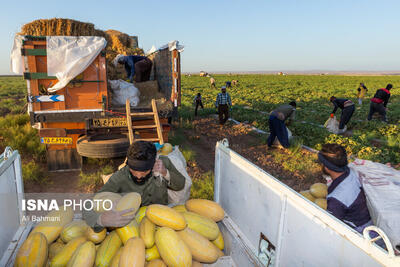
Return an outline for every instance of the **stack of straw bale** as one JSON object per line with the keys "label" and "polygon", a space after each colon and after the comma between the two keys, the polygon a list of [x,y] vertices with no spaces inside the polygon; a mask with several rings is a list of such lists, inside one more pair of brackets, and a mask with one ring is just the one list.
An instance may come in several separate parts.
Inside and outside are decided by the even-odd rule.
{"label": "stack of straw bale", "polygon": [[[144,50],[135,47],[135,43],[129,35],[115,30],[111,30],[103,31],[95,28],[94,24],[82,22],[75,20],[59,18],[54,18],[52,19],[41,19],[33,21],[22,26],[21,32],[19,34],[23,35],[42,36],[100,36],[105,38],[107,42],[106,52],[107,66],[107,79],[112,80],[121,79],[126,80],[126,75],[124,67],[120,64],[116,67],[112,62],[116,55],[120,54],[127,55],[144,55]],[[157,81],[149,81],[147,82],[138,83],[134,85],[141,91],[141,101],[140,106],[149,106],[153,98],[157,99],[157,106],[160,111],[169,112],[172,110],[172,105],[171,101],[165,99],[163,94],[159,92]],[[111,97],[112,97],[111,92],[109,92]]]}
{"label": "stack of straw bale", "polygon": [[107,41],[106,53],[107,63],[108,79],[124,79],[126,75],[123,66],[116,67],[111,63],[117,54],[132,55],[143,55],[143,50],[139,48],[134,48],[134,43],[131,37],[127,34],[114,30],[110,30],[104,31],[96,29],[93,23],[87,23],[69,19],[57,18],[51,19],[41,19],[33,21],[22,26],[20,34],[24,35],[43,36],[99,36],[104,37]]}

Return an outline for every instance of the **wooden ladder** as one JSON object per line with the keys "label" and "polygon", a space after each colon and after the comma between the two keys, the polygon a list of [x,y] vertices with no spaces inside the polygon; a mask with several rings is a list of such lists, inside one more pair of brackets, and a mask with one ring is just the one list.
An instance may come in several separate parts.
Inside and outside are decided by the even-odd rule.
{"label": "wooden ladder", "polygon": [[[152,112],[136,112],[132,113],[131,111],[130,102],[128,98],[126,101],[126,114],[129,137],[130,144],[131,144],[135,141],[142,141],[159,142],[160,145],[164,144],[164,142],[162,132],[162,126],[161,126],[159,118],[155,99],[152,99],[151,106],[152,104]],[[157,138],[153,138],[137,139],[134,138],[134,130],[138,130],[141,129],[156,129],[157,131]],[[154,124],[148,125],[135,125],[137,126],[132,125],[132,117],[145,117],[147,116],[152,116],[154,120]]]}

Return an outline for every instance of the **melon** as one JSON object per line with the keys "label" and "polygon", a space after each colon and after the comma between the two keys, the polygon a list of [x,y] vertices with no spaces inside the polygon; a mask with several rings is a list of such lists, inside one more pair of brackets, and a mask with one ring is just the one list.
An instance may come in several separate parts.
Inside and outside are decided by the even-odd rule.
{"label": "melon", "polygon": [[191,266],[192,261],[192,257],[191,253],[189,249],[185,243],[178,235],[173,229],[166,227],[162,227],[157,230],[155,238],[156,245],[158,249],[162,259],[169,267],[184,267]]}
{"label": "melon", "polygon": [[182,214],[171,208],[167,206],[158,204],[152,204],[154,205],[149,205],[146,211],[146,216],[150,221],[159,226],[162,226],[171,228],[175,230],[183,230],[186,226],[186,221]]}
{"label": "melon", "polygon": [[189,199],[185,204],[185,206],[187,210],[201,215],[211,219],[215,221],[216,222],[221,221],[224,217],[224,211],[221,206],[217,203],[213,201],[205,199]]}
{"label": "melon", "polygon": [[76,220],[78,221],[73,221],[64,226],[64,227],[60,235],[60,237],[64,243],[67,243],[73,239],[77,237],[83,236],[85,235],[88,228],[88,226],[85,221],[81,220]]}
{"label": "melon", "polygon": [[136,214],[135,218],[138,224],[140,224],[141,221],[145,215],[147,207],[148,206],[144,206],[140,207],[140,208]]}
{"label": "melon", "polygon": [[[101,193],[97,193],[93,198],[93,200],[96,200],[94,207],[94,210],[97,212],[101,213],[111,209],[115,207],[111,206],[115,204],[121,199],[121,195],[117,194],[119,193],[109,192],[99,192]],[[108,201],[104,201],[107,200],[109,200],[114,204],[110,205],[112,204]]]}
{"label": "melon", "polygon": [[91,227],[87,227],[86,236],[88,240],[93,242],[94,244],[98,244],[102,242],[105,238],[107,233],[107,230],[105,228],[101,231],[96,233]]}
{"label": "melon", "polygon": [[133,209],[133,211],[125,214],[122,216],[127,216],[135,214],[139,208],[141,203],[141,196],[140,194],[135,192],[131,192],[123,196],[118,202],[116,206],[116,210],[119,211],[121,211],[129,209]]}
{"label": "melon", "polygon": [[15,260],[14,267],[44,267],[46,263],[48,254],[48,245],[47,240],[44,234],[38,232],[36,233],[30,234],[19,249]]}
{"label": "melon", "polygon": [[173,151],[173,146],[169,143],[165,143],[163,147],[160,150],[160,155],[167,155]]}
{"label": "melon", "polygon": [[313,202],[316,204],[320,207],[325,210],[327,209],[327,200],[323,198],[318,198]]}
{"label": "melon", "polygon": [[328,192],[327,188],[328,188],[326,184],[320,183],[316,183],[310,186],[310,192],[314,198],[325,198],[327,196]]}
{"label": "melon", "polygon": [[315,201],[315,197],[310,193],[310,190],[305,190],[307,191],[301,191],[300,194],[309,200],[313,202]]}

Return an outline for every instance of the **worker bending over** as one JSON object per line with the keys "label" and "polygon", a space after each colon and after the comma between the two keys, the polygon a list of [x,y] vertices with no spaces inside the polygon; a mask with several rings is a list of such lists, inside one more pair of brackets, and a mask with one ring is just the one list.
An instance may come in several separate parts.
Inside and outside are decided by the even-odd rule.
{"label": "worker bending over", "polygon": [[270,134],[267,140],[268,147],[272,147],[276,137],[279,141],[283,147],[288,148],[289,144],[288,132],[285,123],[286,120],[289,119],[287,123],[289,125],[295,119],[296,103],[293,101],[288,104],[282,105],[277,108],[271,112],[269,118],[269,122]]}
{"label": "worker bending over", "polygon": [[114,61],[115,66],[117,66],[117,64],[123,64],[125,68],[127,75],[127,77],[132,84],[134,77],[136,82],[142,82],[147,81],[151,78],[150,77],[152,66],[152,61],[146,57],[145,56],[131,55],[132,56],[117,55]]}
{"label": "worker bending over", "polygon": [[354,112],[355,108],[354,104],[351,100],[347,99],[337,98],[333,96],[330,99],[331,103],[335,106],[331,114],[331,117],[333,117],[338,108],[342,109],[342,111],[339,123],[339,133],[344,133],[345,131],[345,126],[347,125],[351,118]]}
{"label": "worker bending over", "polygon": [[323,173],[331,177],[333,181],[328,187],[327,204],[327,211],[360,233],[362,233],[364,228],[372,224],[371,218],[368,209],[364,192],[357,173],[348,167],[348,163],[346,150],[341,146],[337,144],[324,144],[321,150],[318,154],[318,159],[322,167]]}
{"label": "worker bending over", "polygon": [[[153,143],[144,141],[135,141],[129,148],[127,154],[127,165],[113,174],[107,182],[97,193],[104,192],[125,193],[136,192],[141,195],[141,205],[146,206],[152,204],[168,204],[168,196],[167,189],[178,191],[183,189],[185,184],[185,177],[176,169],[167,156],[161,156],[156,160],[156,148]],[[123,216],[133,210],[118,211],[112,210],[99,213],[92,211],[84,212],[84,218],[88,225],[94,228],[94,231],[99,232],[105,227],[121,227],[127,224],[134,218],[134,214]],[[160,176],[155,176],[154,173],[160,173]]]}
{"label": "worker bending over", "polygon": [[224,85],[221,89],[221,94],[220,92],[217,96],[215,105],[218,110],[219,118],[219,123],[222,125],[224,125],[229,118],[229,110],[231,107],[232,106],[231,99],[230,95],[226,92],[226,88]]}
{"label": "worker bending over", "polygon": [[377,112],[382,116],[383,120],[383,121],[387,122],[387,118],[386,116],[387,110],[387,106],[390,96],[390,91],[393,87],[392,84],[387,84],[386,88],[382,88],[377,90],[374,96],[371,100],[370,106],[370,110],[368,116],[368,120],[370,121],[371,120],[374,113]]}

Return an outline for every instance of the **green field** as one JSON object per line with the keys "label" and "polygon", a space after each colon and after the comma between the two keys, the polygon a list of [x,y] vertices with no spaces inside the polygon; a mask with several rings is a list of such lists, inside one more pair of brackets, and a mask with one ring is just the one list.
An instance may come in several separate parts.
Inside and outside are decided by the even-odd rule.
{"label": "green field", "polygon": [[[202,93],[205,110],[200,112],[201,117],[215,113],[214,102],[219,89],[226,81],[235,79],[239,80],[239,85],[228,90],[232,97],[233,105],[233,118],[242,122],[246,122],[268,132],[268,115],[264,112],[269,112],[278,105],[293,100],[298,102],[297,115],[298,122],[289,127],[296,137],[304,144],[318,149],[323,142],[336,142],[344,145],[351,155],[384,163],[389,162],[395,164],[400,163],[400,89],[392,89],[392,95],[390,99],[388,116],[390,124],[386,124],[376,120],[370,122],[366,121],[369,108],[368,98],[372,97],[377,88],[384,87],[388,83],[392,83],[396,87],[400,85],[400,76],[316,76],[294,75],[281,76],[273,75],[214,75],[217,82],[217,89],[209,87],[209,78],[193,75],[189,77],[182,75],[182,106],[179,113],[189,124],[194,115],[192,103],[196,92]],[[28,155],[27,160],[32,160],[44,162],[44,146],[40,144],[35,130],[30,127],[29,118],[26,112],[26,82],[20,77],[0,77],[0,109],[2,117],[0,121],[0,150],[8,145]],[[328,100],[330,96],[347,97],[356,102],[356,88],[360,82],[364,82],[369,89],[368,95],[361,108],[357,104],[357,109],[348,127],[353,130],[353,137],[347,137],[331,134],[324,129],[307,123],[299,123],[303,121],[323,125],[333,109]],[[381,140],[379,147],[371,145],[371,140]],[[340,116],[339,110],[336,116]]]}
{"label": "green field", "polygon": [[[194,117],[192,102],[196,93],[201,92],[206,110],[201,114],[205,116],[211,113],[215,113],[214,102],[219,89],[227,81],[235,79],[239,80],[239,85],[228,90],[232,98],[233,106],[233,118],[241,122],[245,121],[263,130],[268,131],[268,113],[278,105],[294,100],[297,102],[297,122],[289,127],[302,143],[317,149],[325,142],[334,142],[343,144],[351,155],[361,158],[387,163],[400,163],[400,89],[392,89],[392,94],[388,107],[388,114],[389,124],[374,120],[370,122],[366,121],[369,109],[369,100],[378,88],[384,87],[391,82],[395,87],[400,85],[400,76],[334,76],[288,75],[284,76],[272,75],[215,75],[217,89],[211,88],[209,84],[209,78],[194,75],[182,77],[182,105],[181,114],[189,120]],[[356,105],[357,109],[347,127],[353,131],[352,137],[344,137],[339,135],[331,134],[323,128],[317,127],[311,123],[322,125],[328,119],[333,107],[328,100],[330,96],[349,98],[357,104],[357,87],[361,81],[370,89],[361,106]],[[370,144],[375,140],[379,140],[379,148]],[[335,115],[340,118],[340,109]]]}

